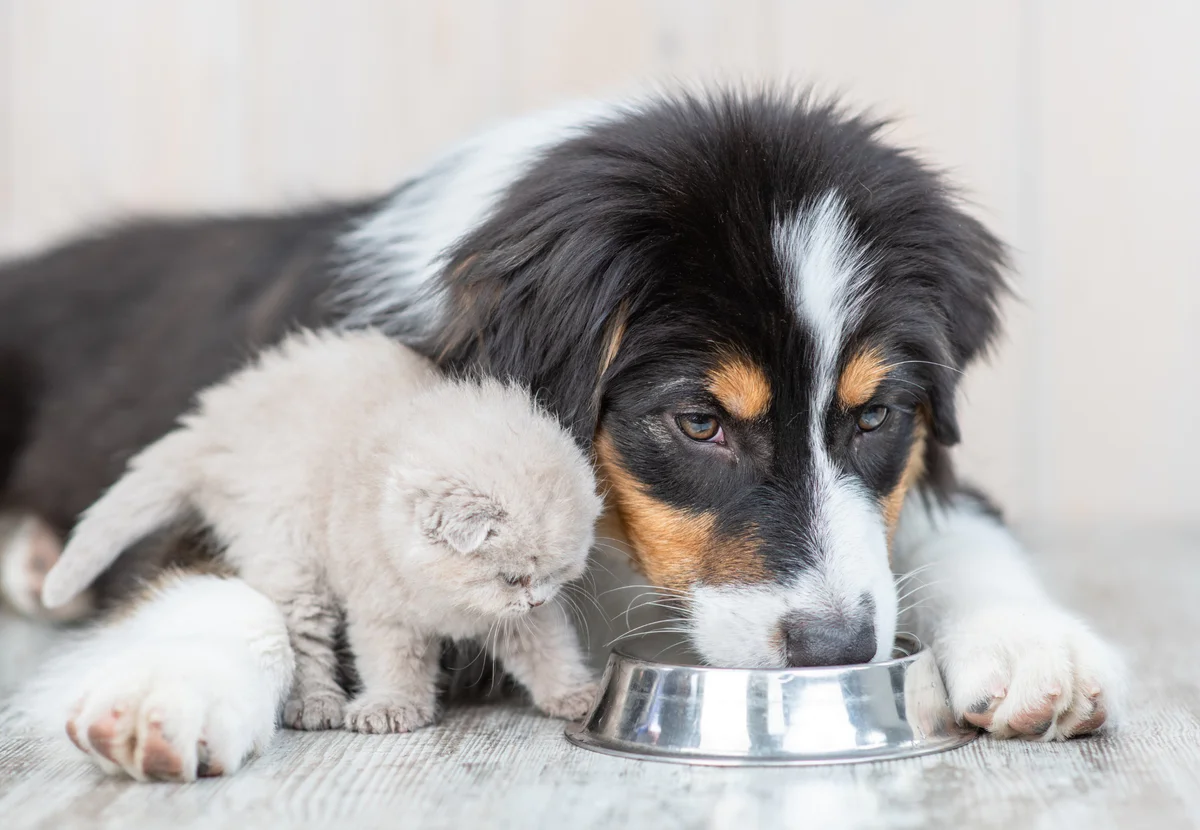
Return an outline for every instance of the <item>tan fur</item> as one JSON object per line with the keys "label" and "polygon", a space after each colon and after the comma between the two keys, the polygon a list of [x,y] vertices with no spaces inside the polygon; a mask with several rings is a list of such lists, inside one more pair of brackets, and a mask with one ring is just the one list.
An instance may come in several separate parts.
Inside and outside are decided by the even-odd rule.
{"label": "tan fur", "polygon": [[896,487],[881,500],[881,504],[888,536],[889,550],[897,528],[905,499],[912,486],[918,481],[924,472],[927,429],[924,413],[919,413],[915,423],[911,447],[905,468]]}
{"label": "tan fur", "polygon": [[631,546],[634,563],[654,584],[670,589],[683,590],[701,581],[707,584],[758,583],[767,577],[757,554],[758,542],[753,538],[722,538],[713,533],[715,517],[711,514],[678,509],[654,499],[625,468],[619,453],[606,433],[600,432],[595,443],[598,467],[607,486],[607,497]]}
{"label": "tan fur", "polygon": [[851,409],[866,404],[874,395],[879,385],[893,367],[885,362],[882,352],[875,346],[860,351],[848,362],[840,377],[837,392],[839,402],[844,409]]}
{"label": "tan fur", "polygon": [[764,416],[768,411],[772,396],[771,386],[763,369],[744,356],[731,354],[722,358],[718,364],[709,374],[709,390],[727,411],[736,418],[744,420],[753,420]]}
{"label": "tan fur", "polygon": [[608,324],[606,331],[606,343],[598,375],[602,380],[618,354],[625,334],[628,316],[628,306],[623,303]]}

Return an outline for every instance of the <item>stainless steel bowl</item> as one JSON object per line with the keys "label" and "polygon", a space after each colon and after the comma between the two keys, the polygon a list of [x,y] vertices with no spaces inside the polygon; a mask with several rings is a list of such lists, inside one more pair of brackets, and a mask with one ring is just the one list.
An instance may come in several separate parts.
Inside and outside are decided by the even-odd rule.
{"label": "stainless steel bowl", "polygon": [[602,678],[600,696],[584,722],[567,726],[567,738],[574,744],[598,752],[646,760],[723,766],[836,764],[901,758],[948,750],[975,739],[978,731],[955,724],[940,675],[929,651],[907,654],[914,644],[900,643],[894,660],[846,667],[758,670],[703,667],[690,663],[686,654],[666,658],[651,637],[614,649]]}

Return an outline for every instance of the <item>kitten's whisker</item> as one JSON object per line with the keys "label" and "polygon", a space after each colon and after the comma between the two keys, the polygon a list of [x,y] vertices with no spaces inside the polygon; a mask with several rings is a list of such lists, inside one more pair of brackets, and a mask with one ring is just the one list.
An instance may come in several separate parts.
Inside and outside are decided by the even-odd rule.
{"label": "kitten's whisker", "polygon": [[604,613],[604,609],[596,598],[593,592],[589,592],[581,586],[577,585],[568,585],[564,587],[573,591],[573,596],[586,598],[594,606],[602,617]]}
{"label": "kitten's whisker", "polygon": [[584,629],[585,642],[590,642],[590,629],[587,616],[576,602],[565,592],[560,592],[559,596],[555,601],[564,600],[574,612],[578,618]]}
{"label": "kitten's whisker", "polygon": [[589,571],[593,566],[601,569],[611,576],[614,576],[610,568],[608,568],[603,562],[593,557],[589,557]]}

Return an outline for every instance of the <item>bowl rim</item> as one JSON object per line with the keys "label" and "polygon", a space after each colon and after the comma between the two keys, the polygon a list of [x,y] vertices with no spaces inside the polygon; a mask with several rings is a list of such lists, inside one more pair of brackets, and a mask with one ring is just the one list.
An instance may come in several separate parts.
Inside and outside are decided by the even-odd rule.
{"label": "bowl rim", "polygon": [[766,668],[692,665],[687,663],[654,660],[629,652],[629,646],[639,638],[617,644],[610,653],[610,658],[618,658],[623,663],[659,669],[684,670],[700,672],[755,674],[765,674],[779,677],[797,675],[810,677],[815,676],[874,670],[907,664],[914,661],[927,652],[916,638],[906,635],[895,637],[894,651],[903,643],[913,649],[907,654],[876,662],[835,666]]}

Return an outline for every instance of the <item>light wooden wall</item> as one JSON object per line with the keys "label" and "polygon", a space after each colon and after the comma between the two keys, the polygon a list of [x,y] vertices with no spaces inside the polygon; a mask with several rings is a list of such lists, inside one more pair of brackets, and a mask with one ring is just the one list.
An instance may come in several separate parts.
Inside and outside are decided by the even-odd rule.
{"label": "light wooden wall", "polygon": [[100,218],[138,211],[267,207],[384,189],[441,145],[497,117],[576,97],[613,93],[665,79],[810,80],[901,118],[894,135],[923,149],[968,187],[982,215],[1015,246],[1022,303],[1011,308],[1009,334],[993,365],[968,380],[962,465],[1025,521],[1194,521],[1199,492],[1200,257],[1195,239],[1200,223],[1200,3],[1195,0],[803,0],[0,0],[0,251],[25,250]]}

